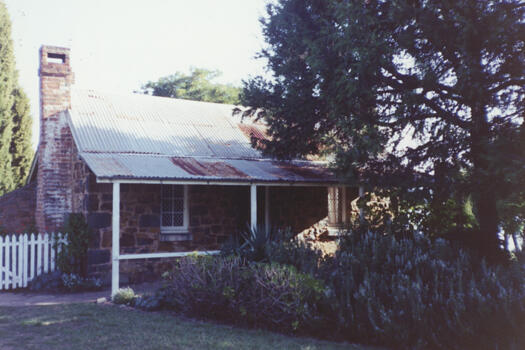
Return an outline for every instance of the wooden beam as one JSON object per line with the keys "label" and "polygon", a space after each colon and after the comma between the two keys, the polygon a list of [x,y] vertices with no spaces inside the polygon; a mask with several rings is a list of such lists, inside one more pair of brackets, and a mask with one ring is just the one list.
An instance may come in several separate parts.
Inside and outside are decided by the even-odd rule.
{"label": "wooden beam", "polygon": [[217,255],[221,253],[218,249],[213,251],[197,251],[189,252],[191,251],[185,252],[168,252],[148,253],[128,254],[124,254],[119,256],[119,260],[147,259],[162,258],[168,258],[183,257],[191,255]]}
{"label": "wooden beam", "polygon": [[257,186],[253,183],[250,187],[250,207],[251,211],[250,222],[250,226],[254,231],[257,227]]}
{"label": "wooden beam", "polygon": [[112,183],[116,181],[122,184],[162,184],[185,185],[208,185],[229,186],[227,185],[236,186],[249,186],[254,185],[260,186],[283,187],[317,187],[336,186],[340,183],[333,181],[335,182],[276,182],[246,181],[242,182],[238,181],[228,181],[206,180],[170,180],[160,179],[156,180],[148,179],[117,179],[97,177],[96,182],[99,183]]}
{"label": "wooden beam", "polygon": [[119,288],[119,264],[120,242],[120,234],[119,230],[120,222],[120,182],[113,182],[112,215],[112,277],[111,292],[111,296],[115,295]]}

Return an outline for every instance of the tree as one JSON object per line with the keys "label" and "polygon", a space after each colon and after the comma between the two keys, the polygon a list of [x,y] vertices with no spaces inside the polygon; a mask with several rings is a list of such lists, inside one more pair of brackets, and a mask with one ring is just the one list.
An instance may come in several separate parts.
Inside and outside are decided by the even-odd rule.
{"label": "tree", "polygon": [[14,97],[12,93],[15,85],[16,74],[12,40],[11,39],[11,25],[8,13],[4,3],[0,1],[0,195],[1,195],[14,189],[14,181],[11,166],[11,159],[10,150],[12,134],[12,108],[14,101]]}
{"label": "tree", "polygon": [[22,89],[19,87],[14,90],[14,101],[12,111],[13,120],[12,137],[10,149],[11,157],[11,168],[13,175],[14,182],[16,187],[20,187],[24,185],[30,169],[33,156],[33,152],[31,142],[32,120],[30,114],[30,107],[28,98]]}
{"label": "tree", "polygon": [[15,65],[13,46],[11,35],[11,24],[7,10],[4,3],[0,1],[0,196],[18,187],[22,186],[29,171],[32,156],[31,141],[31,118],[29,114],[29,103],[27,97],[18,85],[18,77]]}
{"label": "tree", "polygon": [[[472,196],[478,227],[478,241],[483,253],[490,257],[498,254],[500,217],[497,206],[498,201],[505,200],[511,190],[523,191],[515,180],[520,176],[501,177],[501,158],[510,156],[500,152],[508,134],[516,138],[523,137],[525,88],[525,4],[518,0],[479,1],[475,0],[399,0],[393,1],[281,0],[267,6],[268,17],[262,20],[264,34],[268,47],[260,53],[268,62],[269,71],[274,74],[271,80],[258,77],[245,82],[241,102],[254,107],[248,112],[266,120],[272,138],[263,145],[264,151],[281,159],[323,153],[335,154],[337,170],[351,180],[359,178],[364,183],[406,189],[416,189],[431,201],[436,193],[446,191],[460,197]],[[505,169],[515,175],[523,173],[524,151],[515,151]]]}
{"label": "tree", "polygon": [[155,82],[151,81],[142,86],[142,92],[151,95],[200,101],[221,103],[234,104],[238,104],[239,100],[240,88],[227,84],[212,83],[212,81],[222,74],[218,71],[213,71],[204,69],[192,68],[189,75],[178,72],[172,75],[161,78]]}

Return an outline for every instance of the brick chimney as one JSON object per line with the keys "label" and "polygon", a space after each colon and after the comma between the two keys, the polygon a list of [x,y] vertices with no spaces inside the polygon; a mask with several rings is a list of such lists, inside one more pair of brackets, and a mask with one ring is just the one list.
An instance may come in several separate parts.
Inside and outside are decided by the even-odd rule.
{"label": "brick chimney", "polygon": [[40,50],[40,66],[39,70],[40,86],[40,138],[38,152],[37,194],[35,219],[37,228],[40,232],[59,230],[63,223],[65,215],[71,212],[72,193],[71,188],[71,154],[73,150],[73,142],[65,111],[71,108],[71,86],[74,81],[74,76],[70,66],[70,49],[51,46],[42,46]]}

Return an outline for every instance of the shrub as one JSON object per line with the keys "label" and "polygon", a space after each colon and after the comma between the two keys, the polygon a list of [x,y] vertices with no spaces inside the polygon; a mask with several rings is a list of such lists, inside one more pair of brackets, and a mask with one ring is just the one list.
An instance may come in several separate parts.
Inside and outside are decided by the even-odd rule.
{"label": "shrub", "polygon": [[322,275],[332,291],[334,320],[340,332],[345,333],[352,339],[402,347],[425,348],[491,349],[518,346],[519,328],[525,323],[525,293],[523,268],[515,264],[508,266],[489,265],[482,260],[473,257],[464,250],[451,247],[448,242],[438,239],[434,241],[417,234],[412,237],[399,238],[370,233],[350,235],[342,239],[341,248],[334,258],[324,265]]}
{"label": "shrub", "polygon": [[162,290],[163,296],[162,305],[190,315],[223,320],[287,331],[314,329],[321,321],[317,310],[324,294],[324,287],[321,282],[306,274],[299,273],[294,267],[275,264],[251,263],[239,257],[188,257],[180,259],[171,277],[169,285]]}
{"label": "shrub", "polygon": [[87,291],[100,290],[102,287],[102,280],[97,278],[87,278],[74,274],[67,274],[65,273],[61,275],[63,288],[68,291]]}
{"label": "shrub", "polygon": [[91,291],[102,289],[102,281],[97,278],[85,278],[75,274],[67,274],[59,271],[55,271],[50,273],[39,275],[29,282],[28,286],[31,291],[43,291],[56,292],[63,291],[68,292]]}
{"label": "shrub", "polygon": [[126,288],[122,288],[117,290],[117,291],[114,296],[113,294],[112,300],[114,304],[132,305],[136,297],[134,292],[132,288],[128,287]]}
{"label": "shrub", "polygon": [[85,277],[87,274],[87,253],[89,245],[90,229],[83,215],[79,213],[71,213],[68,216],[62,231],[67,233],[67,244],[63,246],[61,251],[57,256],[57,266],[61,272],[79,275]]}
{"label": "shrub", "polygon": [[312,245],[296,238],[293,233],[289,228],[281,229],[273,229],[268,233],[262,226],[255,229],[249,229],[237,236],[233,236],[231,240],[223,246],[222,253],[223,256],[233,255],[238,256],[248,261],[257,262],[276,263],[293,266],[302,272],[314,274],[315,275],[323,256],[321,251],[312,247]]}

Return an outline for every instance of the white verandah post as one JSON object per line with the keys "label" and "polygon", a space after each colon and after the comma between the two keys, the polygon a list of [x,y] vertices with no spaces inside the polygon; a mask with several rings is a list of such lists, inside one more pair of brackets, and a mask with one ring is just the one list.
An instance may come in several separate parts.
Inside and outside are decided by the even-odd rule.
{"label": "white verandah post", "polygon": [[257,227],[257,187],[255,184],[251,184],[250,187],[250,206],[251,210],[250,223],[252,230],[255,230]]}
{"label": "white verandah post", "polygon": [[267,234],[269,234],[270,230],[270,221],[269,204],[270,206],[269,200],[270,202],[269,195],[269,186],[265,186],[265,229]]}
{"label": "white verandah post", "polygon": [[114,296],[119,288],[119,258],[120,246],[119,242],[120,238],[119,228],[120,224],[120,182],[113,182],[112,219],[112,277],[111,292],[111,296]]}

